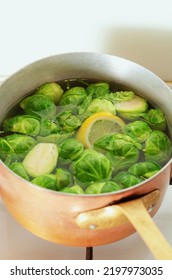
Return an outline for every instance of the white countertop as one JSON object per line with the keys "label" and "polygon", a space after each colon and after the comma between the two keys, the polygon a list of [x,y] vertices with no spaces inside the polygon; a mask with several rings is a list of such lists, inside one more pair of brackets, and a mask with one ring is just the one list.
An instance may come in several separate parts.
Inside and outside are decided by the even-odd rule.
{"label": "white countertop", "polygon": [[[51,243],[37,237],[23,228],[13,219],[4,206],[0,199],[0,260],[81,260],[85,259],[85,248],[71,247]],[[107,245],[96,247],[93,250],[93,256],[94,260],[149,260],[154,259],[142,240],[138,234],[134,232],[134,234],[123,240]],[[171,206],[172,192],[172,186],[170,185],[168,189],[163,203],[156,214],[153,219],[169,243],[172,245],[172,210]]]}

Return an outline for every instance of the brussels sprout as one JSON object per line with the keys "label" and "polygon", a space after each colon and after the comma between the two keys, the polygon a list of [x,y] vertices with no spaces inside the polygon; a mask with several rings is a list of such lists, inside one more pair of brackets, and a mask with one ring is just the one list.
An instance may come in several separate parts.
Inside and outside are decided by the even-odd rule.
{"label": "brussels sprout", "polygon": [[60,149],[59,156],[65,159],[75,160],[81,155],[84,150],[84,147],[82,143],[81,143],[77,140],[73,138],[69,139],[68,139],[61,143],[63,144],[60,145]]}
{"label": "brussels sprout", "polygon": [[27,97],[20,102],[20,106],[24,111],[25,113],[30,115],[37,116],[44,118],[50,119],[54,117],[56,113],[56,106],[52,100],[48,97],[43,95],[39,95],[38,94],[34,95]]}
{"label": "brussels sprout", "polygon": [[121,190],[122,188],[123,187],[119,184],[113,181],[109,181],[107,182],[97,182],[90,185],[86,188],[85,193],[88,194],[96,194],[105,193]]}
{"label": "brussels sprout", "polygon": [[0,140],[0,152],[1,158],[3,154],[4,156],[5,157],[9,154],[15,153],[14,149],[12,147],[5,138],[1,137]]}
{"label": "brussels sprout", "polygon": [[112,179],[116,182],[120,184],[122,184],[123,188],[127,188],[135,185],[138,184],[144,180],[128,172],[123,171],[119,173]]}
{"label": "brussels sprout", "polygon": [[95,182],[97,183],[93,183],[86,188],[85,190],[85,194],[100,194],[103,187],[106,183],[104,182]]}
{"label": "brussels sprout", "polygon": [[37,143],[37,141],[33,138],[30,136],[19,134],[14,134],[16,133],[9,135],[4,137],[7,142],[8,142],[9,147],[11,147],[11,152],[8,152],[11,154],[12,151],[20,157],[23,158]]}
{"label": "brussels sprout", "polygon": [[60,105],[64,106],[65,105],[72,105],[76,106],[82,103],[85,98],[87,97],[87,93],[85,89],[85,88],[78,86],[74,87],[73,87],[64,92],[64,93],[60,101]]}
{"label": "brussels sprout", "polygon": [[76,177],[80,182],[87,183],[98,181],[109,178],[111,175],[112,170],[110,162],[106,156],[92,149],[86,149],[82,154],[73,164],[73,170]]}
{"label": "brussels sprout", "polygon": [[45,175],[41,175],[33,179],[31,182],[32,183],[36,185],[41,186],[41,187],[53,190],[57,190],[57,183],[56,176],[53,174],[43,174]]}
{"label": "brussels sprout", "polygon": [[114,181],[108,181],[108,183],[107,181],[103,187],[102,186],[101,193],[105,193],[117,191],[121,190],[123,188],[122,185]]}
{"label": "brussels sprout", "polygon": [[146,113],[142,114],[143,118],[147,121],[151,128],[155,130],[160,130],[164,131],[166,128],[166,119],[164,113],[158,108],[156,109],[151,109]]}
{"label": "brussels sprout", "polygon": [[146,100],[140,96],[134,95],[134,97],[132,99],[124,101],[118,101],[114,103],[115,108],[116,110],[120,115],[120,116],[125,118],[131,120],[135,118],[141,113],[145,112],[148,108],[148,104]]}
{"label": "brussels sprout", "polygon": [[20,162],[14,162],[10,164],[9,167],[13,172],[25,179],[29,181],[29,177],[22,163]]}
{"label": "brussels sprout", "polygon": [[135,164],[131,166],[131,167],[127,170],[131,173],[139,177],[148,178],[149,178],[158,172],[161,168],[158,164],[151,162],[139,162]]}
{"label": "brussels sprout", "polygon": [[137,141],[138,140],[133,138],[128,135],[120,133],[115,133],[117,134],[109,134],[104,136],[100,138],[94,142],[94,147],[106,150],[111,151],[119,150],[120,149],[126,145],[130,144],[136,147],[136,148],[141,150],[142,149],[142,145]]}
{"label": "brussels sprout", "polygon": [[135,138],[141,143],[146,141],[152,131],[148,124],[147,123],[140,120],[138,120],[133,122],[132,122],[128,124],[124,127],[124,132],[130,136]]}
{"label": "brussels sprout", "polygon": [[170,140],[167,135],[163,132],[162,131],[154,130],[150,135],[147,140],[145,144],[145,150],[144,148],[145,156],[146,160],[149,161],[155,162],[159,164],[162,164],[167,162],[171,157],[172,149],[172,145]]}
{"label": "brussels sprout", "polygon": [[40,128],[40,121],[32,116],[26,115],[18,115],[20,116],[15,116],[11,118],[5,120],[3,126],[4,131],[9,132],[15,132],[24,134],[28,135],[35,136],[38,134],[39,134]]}
{"label": "brussels sprout", "polygon": [[58,158],[58,152],[56,144],[50,143],[38,143],[33,149],[29,151],[29,152],[26,156],[23,161],[23,165],[27,172],[31,177],[36,177],[42,175],[47,174],[52,172],[56,166]]}
{"label": "brussels sprout", "polygon": [[37,90],[33,93],[36,94],[43,95],[48,97],[56,104],[58,104],[63,94],[63,90],[60,85],[54,82],[48,82],[50,83],[46,83],[37,88]]}
{"label": "brussels sprout", "polygon": [[57,168],[55,172],[57,184],[57,190],[59,190],[66,187],[70,185],[72,181],[72,177],[70,172],[66,169],[61,168]]}
{"label": "brussels sprout", "polygon": [[60,189],[60,192],[68,193],[79,194],[84,194],[84,190],[78,185],[75,185],[71,187],[67,187],[63,189]]}
{"label": "brussels sprout", "polygon": [[67,110],[69,111],[60,112],[60,113],[56,115],[56,119],[58,122],[62,130],[66,132],[71,132],[78,128],[81,124],[81,122],[77,116],[73,114],[71,110]]}
{"label": "brussels sprout", "polygon": [[68,138],[72,136],[72,134],[70,133],[57,133],[55,134],[51,134],[47,136],[43,137],[41,136],[37,136],[36,139],[38,142],[43,143],[53,143],[57,144],[57,145],[61,143]]}
{"label": "brussels sprout", "polygon": [[99,112],[108,112],[112,114],[115,114],[116,113],[115,108],[111,101],[105,100],[106,99],[95,98],[90,104],[87,109],[87,111],[91,113],[91,114]]}
{"label": "brussels sprout", "polygon": [[91,93],[93,97],[93,98],[105,96],[107,93],[108,95],[110,91],[109,88],[109,84],[108,84],[105,82],[96,82],[98,83],[93,83],[88,86],[87,89],[86,89],[89,94]]}
{"label": "brussels sprout", "polygon": [[111,102],[122,101],[127,101],[132,99],[132,97],[133,99],[135,95],[134,92],[130,91],[116,91],[118,92],[114,92],[110,93],[109,98],[109,100],[113,101]]}
{"label": "brussels sprout", "polygon": [[135,146],[130,144],[126,144],[120,149],[114,151],[110,151],[106,153],[107,158],[110,160],[113,168],[113,172],[116,173],[117,171],[129,168],[132,164],[136,163],[139,159],[139,151]]}
{"label": "brussels sprout", "polygon": [[79,106],[79,114],[83,114],[83,113],[88,107],[92,100],[92,94],[88,94],[87,96]]}
{"label": "brussels sprout", "polygon": [[47,119],[42,119],[41,122],[39,135],[42,136],[47,136],[51,134],[54,134],[60,131],[61,130],[59,126],[51,120]]}

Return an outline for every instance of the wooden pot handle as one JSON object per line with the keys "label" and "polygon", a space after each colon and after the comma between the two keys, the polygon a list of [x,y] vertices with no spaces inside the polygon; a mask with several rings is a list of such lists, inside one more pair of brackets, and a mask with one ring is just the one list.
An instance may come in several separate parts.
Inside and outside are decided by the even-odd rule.
{"label": "wooden pot handle", "polygon": [[156,190],[142,197],[122,203],[82,213],[77,216],[76,221],[79,227],[86,229],[97,230],[106,229],[121,225],[130,222],[136,230],[152,253],[155,259],[164,260],[172,260],[172,249],[154,222],[147,210],[154,206],[159,198],[160,192]]}

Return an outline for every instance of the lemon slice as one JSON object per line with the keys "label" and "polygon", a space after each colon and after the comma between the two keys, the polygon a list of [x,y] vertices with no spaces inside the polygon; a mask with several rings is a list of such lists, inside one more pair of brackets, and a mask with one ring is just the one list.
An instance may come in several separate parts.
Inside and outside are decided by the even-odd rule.
{"label": "lemon slice", "polygon": [[118,133],[122,132],[124,125],[125,127],[125,122],[120,118],[119,117],[109,113],[105,112],[100,112],[92,115],[85,120],[82,125],[79,129],[76,136],[79,141],[84,144],[85,147],[88,148],[92,147],[95,141],[105,135],[109,134]]}

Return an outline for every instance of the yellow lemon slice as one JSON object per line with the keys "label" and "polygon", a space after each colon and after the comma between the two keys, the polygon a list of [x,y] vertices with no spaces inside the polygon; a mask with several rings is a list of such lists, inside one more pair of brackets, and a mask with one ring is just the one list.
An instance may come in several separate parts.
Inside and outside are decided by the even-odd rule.
{"label": "yellow lemon slice", "polygon": [[84,144],[85,147],[88,148],[92,147],[94,142],[98,139],[105,135],[109,134],[118,133],[122,132],[124,125],[125,127],[125,122],[120,118],[119,117],[109,113],[105,112],[99,112],[92,115],[85,120],[82,125],[79,129],[76,136],[79,141]]}

